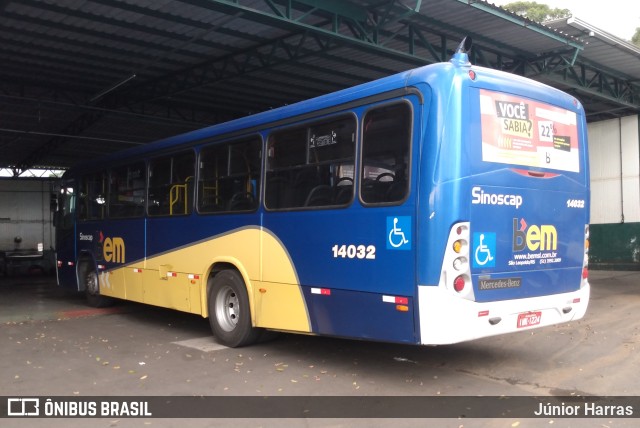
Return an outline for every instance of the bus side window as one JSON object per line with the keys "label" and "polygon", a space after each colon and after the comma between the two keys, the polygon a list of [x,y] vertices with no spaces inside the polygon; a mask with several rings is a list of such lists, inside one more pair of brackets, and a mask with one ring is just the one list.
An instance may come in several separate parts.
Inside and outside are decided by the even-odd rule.
{"label": "bus side window", "polygon": [[144,203],[146,186],[145,181],[145,166],[144,162],[137,162],[132,164],[117,167],[112,169],[110,175],[109,198],[109,216],[113,218],[117,218],[138,217],[144,215]]}
{"label": "bus side window", "polygon": [[190,151],[150,160],[149,168],[148,214],[152,216],[159,215],[186,215],[192,213],[193,197],[193,185],[195,165],[195,154]]}
{"label": "bus side window", "polygon": [[261,169],[261,140],[255,136],[248,139],[209,146],[202,149],[199,160],[198,211],[204,213],[234,212],[254,211],[258,206]]}
{"label": "bus side window", "polygon": [[274,132],[269,137],[267,148],[268,156],[265,193],[265,206],[269,209],[309,208],[348,205],[353,198],[353,174],[355,154],[356,121],[354,116],[343,116],[336,118],[332,118],[305,126],[298,126]]}
{"label": "bus side window", "polygon": [[367,112],[363,121],[363,135],[360,196],[363,203],[368,204],[387,204],[398,203],[405,199],[408,193],[410,156],[411,122],[411,106],[407,103],[397,103],[373,109]]}
{"label": "bus side window", "polygon": [[81,178],[78,206],[78,218],[81,220],[98,220],[103,219],[105,215],[107,183],[105,171],[96,173],[89,174]]}

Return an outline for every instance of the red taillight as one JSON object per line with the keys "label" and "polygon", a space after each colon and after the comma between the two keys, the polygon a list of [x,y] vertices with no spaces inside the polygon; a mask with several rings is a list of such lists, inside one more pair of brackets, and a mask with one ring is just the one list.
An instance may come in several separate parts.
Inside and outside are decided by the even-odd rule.
{"label": "red taillight", "polygon": [[454,286],[454,290],[457,292],[462,292],[465,286],[465,278],[464,280],[463,276],[459,276],[457,277],[456,277],[453,284]]}
{"label": "red taillight", "polygon": [[463,298],[472,301],[475,299],[474,294],[470,264],[470,222],[460,222],[452,226],[449,232],[442,268],[442,276],[446,290],[456,296],[456,298]]}
{"label": "red taillight", "polygon": [[588,279],[588,268],[586,267],[584,267],[582,273],[582,278],[584,279]]}

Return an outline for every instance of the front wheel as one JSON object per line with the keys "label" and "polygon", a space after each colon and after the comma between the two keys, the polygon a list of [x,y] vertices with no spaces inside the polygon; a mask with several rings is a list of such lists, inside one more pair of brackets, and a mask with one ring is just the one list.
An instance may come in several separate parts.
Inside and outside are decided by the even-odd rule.
{"label": "front wheel", "polygon": [[88,305],[92,307],[101,308],[111,306],[115,303],[114,299],[100,294],[100,288],[98,275],[94,267],[92,267],[90,263],[85,263],[82,267],[81,273],[85,288],[85,293]]}
{"label": "front wheel", "polygon": [[234,270],[224,270],[213,277],[210,281],[210,288],[208,301],[209,321],[214,335],[219,343],[229,347],[238,347],[250,345],[260,337],[261,330],[252,326],[249,302],[244,282],[241,276]]}

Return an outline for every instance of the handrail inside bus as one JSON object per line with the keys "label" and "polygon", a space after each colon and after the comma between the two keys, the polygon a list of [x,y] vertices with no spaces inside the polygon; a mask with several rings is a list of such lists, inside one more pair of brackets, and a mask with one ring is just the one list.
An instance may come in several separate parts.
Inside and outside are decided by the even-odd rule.
{"label": "handrail inside bus", "polygon": [[[193,177],[189,176],[185,181],[184,184],[174,184],[170,189],[170,215],[174,215],[174,205],[178,204],[182,199],[183,210],[182,214],[188,214],[188,200],[187,196],[188,194],[187,190],[189,182]],[[180,209],[180,206],[176,207]]]}

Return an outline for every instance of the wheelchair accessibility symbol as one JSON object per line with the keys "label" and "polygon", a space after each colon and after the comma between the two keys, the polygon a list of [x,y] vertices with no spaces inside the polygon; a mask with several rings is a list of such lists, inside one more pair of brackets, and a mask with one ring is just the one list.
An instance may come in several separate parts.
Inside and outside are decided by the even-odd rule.
{"label": "wheelchair accessibility symbol", "polygon": [[473,233],[473,267],[485,268],[488,267],[495,267],[496,241],[496,234],[484,232],[485,233]]}
{"label": "wheelchair accessibility symbol", "polygon": [[399,216],[397,217],[387,217],[387,249],[396,250],[411,250],[411,244],[410,240],[411,234],[411,216]]}

